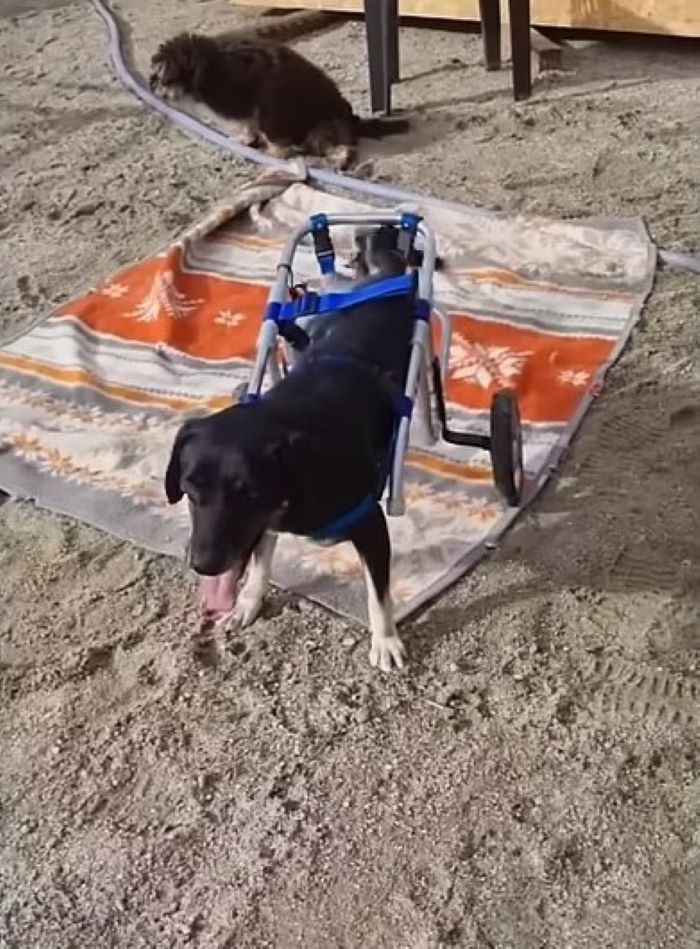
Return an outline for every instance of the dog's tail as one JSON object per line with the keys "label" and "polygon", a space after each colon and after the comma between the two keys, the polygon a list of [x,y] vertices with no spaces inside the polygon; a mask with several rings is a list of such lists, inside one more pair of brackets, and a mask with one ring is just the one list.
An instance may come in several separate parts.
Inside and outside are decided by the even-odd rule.
{"label": "dog's tail", "polygon": [[410,124],[407,119],[397,118],[384,118],[380,117],[368,118],[364,118],[354,115],[355,130],[358,137],[363,137],[373,139],[379,139],[384,137],[403,133],[409,130]]}

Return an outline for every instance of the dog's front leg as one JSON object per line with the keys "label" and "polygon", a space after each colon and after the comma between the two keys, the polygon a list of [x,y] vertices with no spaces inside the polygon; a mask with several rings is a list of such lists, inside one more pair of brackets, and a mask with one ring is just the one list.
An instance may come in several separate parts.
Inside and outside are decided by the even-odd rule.
{"label": "dog's front leg", "polygon": [[279,142],[273,141],[261,129],[259,137],[261,142],[268,154],[276,158],[283,160],[289,159],[292,155],[294,150],[291,145],[285,144]]}
{"label": "dog's front leg", "polygon": [[393,615],[393,604],[390,593],[390,570],[391,548],[386,520],[380,506],[376,503],[373,510],[354,530],[350,537],[363,563],[367,587],[369,620],[371,633],[370,662],[373,667],[378,667],[385,672],[390,672],[394,666],[403,668],[406,653],[405,648],[397,633]]}
{"label": "dog's front leg", "polygon": [[272,559],[276,545],[277,535],[272,533],[266,532],[252,553],[247,578],[239,593],[231,618],[231,625],[241,627],[247,626],[254,622],[260,612],[269,584]]}

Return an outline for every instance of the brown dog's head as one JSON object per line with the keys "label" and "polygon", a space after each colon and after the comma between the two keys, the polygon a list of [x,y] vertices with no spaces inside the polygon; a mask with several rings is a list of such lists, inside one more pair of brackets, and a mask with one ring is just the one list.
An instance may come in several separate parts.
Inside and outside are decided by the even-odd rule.
{"label": "brown dog's head", "polygon": [[152,72],[149,80],[150,90],[165,100],[176,100],[187,94],[196,98],[205,81],[206,71],[217,49],[215,42],[207,37],[183,33],[161,44],[151,61]]}

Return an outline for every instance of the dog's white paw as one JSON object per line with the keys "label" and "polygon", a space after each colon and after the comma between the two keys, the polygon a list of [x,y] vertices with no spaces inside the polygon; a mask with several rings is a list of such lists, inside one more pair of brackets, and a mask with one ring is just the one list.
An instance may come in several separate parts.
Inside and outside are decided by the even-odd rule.
{"label": "dog's white paw", "polygon": [[261,611],[265,595],[251,595],[247,596],[243,593],[239,595],[235,606],[230,612],[220,617],[216,622],[216,626],[225,632],[229,632],[249,626],[257,619]]}
{"label": "dog's white paw", "polygon": [[370,665],[386,673],[391,672],[394,667],[399,669],[403,668],[406,657],[406,651],[403,643],[397,634],[387,636],[373,636],[371,641],[370,654]]}
{"label": "dog's white paw", "polygon": [[242,592],[232,612],[232,624],[238,628],[243,628],[252,624],[258,617],[261,611],[264,599],[264,595],[252,595],[246,596]]}

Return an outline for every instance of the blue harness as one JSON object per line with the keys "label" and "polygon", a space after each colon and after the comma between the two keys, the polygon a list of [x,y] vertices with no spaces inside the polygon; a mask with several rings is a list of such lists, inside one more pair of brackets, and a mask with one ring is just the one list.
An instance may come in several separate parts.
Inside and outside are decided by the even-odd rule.
{"label": "blue harness", "polygon": [[381,280],[357,289],[321,294],[311,291],[305,293],[296,299],[285,303],[271,302],[267,306],[264,318],[272,320],[278,324],[293,322],[303,317],[338,313],[373,301],[405,296],[416,297],[415,318],[429,320],[430,308],[428,302],[417,298],[417,274],[413,272]]}
{"label": "blue harness", "polygon": [[330,544],[347,539],[350,530],[359,524],[372,510],[377,500],[373,494],[368,494],[354,507],[333,521],[309,535],[310,539],[316,542]]}
{"label": "blue harness", "polygon": [[[324,315],[345,311],[369,302],[391,298],[409,296],[414,298],[414,318],[428,321],[430,317],[430,304],[417,296],[417,275],[414,271],[397,276],[384,279],[350,291],[321,294],[314,292],[306,292],[296,299],[285,303],[274,302],[268,303],[264,318],[275,322],[279,327],[284,324],[295,323],[298,319],[309,316]],[[379,498],[374,494],[368,494],[356,505],[328,524],[308,536],[316,542],[332,543],[347,539],[348,533],[370,513]],[[362,369],[379,378],[379,370],[371,364],[351,356],[324,354],[312,359],[313,363],[328,363],[342,367]],[[397,420],[403,416],[410,417],[413,410],[413,401],[402,392],[393,396]],[[245,402],[257,401],[261,396],[248,394]],[[389,453],[389,459],[393,455],[394,443],[393,437]]]}

